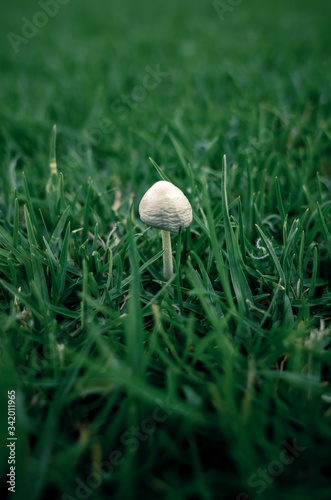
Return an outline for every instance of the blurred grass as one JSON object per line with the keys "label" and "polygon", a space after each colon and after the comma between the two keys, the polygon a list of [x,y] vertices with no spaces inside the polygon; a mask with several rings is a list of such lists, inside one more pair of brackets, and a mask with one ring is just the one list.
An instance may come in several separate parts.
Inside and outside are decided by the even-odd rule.
{"label": "blurred grass", "polygon": [[[70,1],[15,53],[7,33],[22,34],[23,18],[31,19],[41,8],[37,2],[16,1],[4,7],[0,23],[1,82],[0,87],[0,218],[1,436],[7,438],[7,390],[16,389],[17,433],[16,498],[72,498],[161,498],[175,500],[262,498],[330,499],[330,380],[331,160],[329,3],[243,1],[219,18],[213,2],[107,1]],[[178,185],[189,198],[195,215],[191,228],[173,239],[176,276],[170,284],[163,281],[160,235],[140,222],[136,208],[143,194],[161,175]],[[279,462],[285,442],[304,448],[289,465]],[[1,445],[2,493],[6,496],[7,448]]]}

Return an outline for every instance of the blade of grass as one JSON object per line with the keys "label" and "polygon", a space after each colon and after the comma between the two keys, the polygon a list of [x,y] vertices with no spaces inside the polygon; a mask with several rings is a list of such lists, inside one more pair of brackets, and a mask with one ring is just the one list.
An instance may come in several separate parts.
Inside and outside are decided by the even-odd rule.
{"label": "blade of grass", "polygon": [[281,280],[281,284],[285,289],[286,287],[286,280],[285,275],[278,259],[275,251],[271,242],[267,237],[260,227],[256,224],[255,226],[257,229],[259,233],[267,248],[272,260],[273,261],[276,268],[279,276]]}
{"label": "blade of grass", "polygon": [[156,163],[150,156],[149,159],[152,164],[157,171],[161,178],[161,179],[166,181],[171,182],[171,181],[167,176],[160,168]]}
{"label": "blade of grass", "polygon": [[[39,241],[38,241],[41,245],[41,236],[38,231],[38,224],[34,208],[33,207],[31,199],[27,181],[25,174],[25,172],[22,173],[23,183],[24,189],[26,197],[26,202],[29,212],[32,223],[36,231],[36,237],[37,237]],[[37,246],[37,243],[34,244]]]}
{"label": "blade of grass", "polygon": [[132,227],[131,218],[128,222],[130,257],[130,266],[131,276],[130,297],[128,303],[129,312],[125,320],[125,333],[126,337],[128,362],[132,368],[135,375],[141,374],[142,361],[143,359],[143,326],[140,296],[140,276],[138,264],[138,253]]}
{"label": "blade of grass", "polygon": [[329,253],[331,254],[331,236],[325,221],[325,218],[322,212],[321,207],[319,203],[317,203],[318,216],[321,224],[321,228],[323,235],[324,236],[326,245],[328,248]]}
{"label": "blade of grass", "polygon": [[15,206],[14,219],[13,238],[13,244],[14,248],[17,248],[19,237],[18,231],[19,229],[19,205],[18,200],[19,199],[15,198]]}
{"label": "blade of grass", "polygon": [[83,221],[82,242],[85,242],[87,239],[89,222],[89,218],[91,210],[90,204],[91,206],[92,186],[92,181],[93,180],[89,179],[88,184],[88,188],[87,193],[84,210]]}
{"label": "blade of grass", "polygon": [[235,311],[235,305],[233,300],[232,293],[228,276],[220,246],[217,239],[213,216],[206,187],[204,183],[202,183],[202,192],[204,205],[206,206],[206,216],[209,232],[211,247],[213,252],[220,281],[226,297],[229,306],[233,313]]}
{"label": "blade of grass", "polygon": [[224,154],[222,168],[222,205],[224,221],[225,237],[227,248],[229,261],[229,265],[232,283],[239,306],[242,311],[248,310],[246,299],[253,303],[253,296],[241,266],[241,258],[238,246],[233,233],[230,221],[227,193],[226,184],[227,186],[226,158]]}
{"label": "blade of grass", "polygon": [[59,261],[59,265],[57,271],[57,285],[58,293],[56,301],[56,305],[58,305],[64,290],[66,279],[67,266],[68,258],[68,252],[70,233],[70,223],[69,221],[66,231],[62,246],[61,255]]}
{"label": "blade of grass", "polygon": [[53,253],[58,242],[61,234],[63,230],[67,220],[70,211],[70,207],[68,206],[64,211],[61,216],[58,216],[58,221],[50,239],[49,245],[52,250]]}
{"label": "blade of grass", "polygon": [[318,263],[318,259],[317,246],[314,247],[313,262],[313,267],[311,281],[310,288],[308,294],[308,299],[309,299],[313,298],[315,290],[316,284],[317,273]]}
{"label": "blade of grass", "polygon": [[27,207],[25,204],[24,208],[26,225],[27,227],[28,238],[30,245],[30,250],[33,274],[36,285],[40,291],[42,297],[45,302],[49,302],[49,297],[47,285],[44,272],[43,266],[39,259],[36,257],[35,250],[37,243],[32,225],[29,212]]}

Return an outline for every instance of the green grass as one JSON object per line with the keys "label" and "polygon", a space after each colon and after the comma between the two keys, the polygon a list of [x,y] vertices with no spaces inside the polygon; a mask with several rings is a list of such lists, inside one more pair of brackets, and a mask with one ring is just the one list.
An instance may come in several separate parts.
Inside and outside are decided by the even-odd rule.
{"label": "green grass", "polygon": [[[1,20],[0,201],[1,452],[2,493],[7,494],[7,391],[16,390],[16,498],[96,499],[234,500],[255,499],[330,499],[331,393],[330,389],[331,249],[331,69],[329,23],[331,8],[328,3],[245,0],[219,17],[212,2],[143,1],[87,2],[70,1],[15,53],[7,33],[21,34],[24,15],[29,21],[40,8],[37,2],[7,4]],[[192,204],[194,218],[190,228],[172,237],[175,275],[171,282],[163,281],[161,232],[145,226],[139,219],[138,205],[146,189],[163,177],[181,188]]]}

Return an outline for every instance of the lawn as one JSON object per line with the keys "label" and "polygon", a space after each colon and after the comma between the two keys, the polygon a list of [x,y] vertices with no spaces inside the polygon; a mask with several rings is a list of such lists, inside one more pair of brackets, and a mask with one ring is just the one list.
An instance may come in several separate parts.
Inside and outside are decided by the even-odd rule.
{"label": "lawn", "polygon": [[[77,500],[250,500],[329,500],[331,496],[331,354],[331,81],[330,2],[234,0],[215,1],[53,0],[14,1],[3,6],[0,23],[0,405],[0,445],[1,498]],[[161,232],[141,222],[137,208],[146,190],[159,180],[169,180],[183,191],[194,209],[191,226],[172,236],[174,275],[168,282],[163,278]]]}

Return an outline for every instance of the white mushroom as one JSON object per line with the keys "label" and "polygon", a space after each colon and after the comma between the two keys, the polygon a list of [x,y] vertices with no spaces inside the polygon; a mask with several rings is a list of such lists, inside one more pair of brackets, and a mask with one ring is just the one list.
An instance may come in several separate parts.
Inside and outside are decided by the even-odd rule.
{"label": "white mushroom", "polygon": [[141,220],[148,225],[162,230],[162,242],[165,252],[163,255],[163,270],[164,278],[168,281],[173,275],[173,269],[171,243],[170,232],[178,233],[180,228],[184,229],[190,225],[192,221],[192,209],[190,203],[182,191],[171,183],[166,181],[158,181],[146,192],[141,201],[139,207],[139,212]]}

